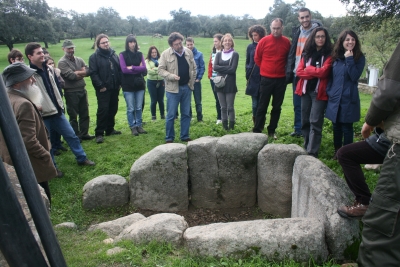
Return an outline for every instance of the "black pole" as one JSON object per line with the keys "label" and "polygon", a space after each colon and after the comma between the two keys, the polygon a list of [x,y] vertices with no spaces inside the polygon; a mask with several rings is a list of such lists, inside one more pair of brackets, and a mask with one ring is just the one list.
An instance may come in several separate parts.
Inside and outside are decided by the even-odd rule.
{"label": "black pole", "polygon": [[13,189],[6,171],[2,162],[0,162],[0,232],[0,249],[2,252],[10,267],[35,266],[48,266],[33,235]]}
{"label": "black pole", "polygon": [[19,180],[37,230],[51,267],[65,267],[67,266],[54,232],[51,222],[41,196],[35,176],[25,147],[11,107],[2,76],[0,74],[0,126]]}

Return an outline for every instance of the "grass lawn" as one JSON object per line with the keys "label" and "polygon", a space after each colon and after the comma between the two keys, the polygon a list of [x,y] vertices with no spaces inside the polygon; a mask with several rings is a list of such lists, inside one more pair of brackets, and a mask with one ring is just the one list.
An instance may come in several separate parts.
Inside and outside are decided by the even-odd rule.
{"label": "grass lawn", "polygon": [[[149,134],[136,137],[131,135],[126,118],[126,107],[122,92],[120,96],[119,109],[116,118],[116,129],[122,131],[122,135],[105,137],[103,144],[96,144],[94,140],[90,141],[84,141],[82,145],[89,159],[96,162],[96,167],[82,167],[77,165],[73,154],[69,151],[57,156],[56,160],[59,167],[66,175],[61,179],[53,179],[50,183],[52,195],[52,204],[51,219],[54,224],[69,221],[78,224],[78,230],[56,230],[68,266],[229,266],[303,266],[294,262],[274,263],[257,256],[239,260],[231,259],[197,258],[191,257],[183,250],[174,248],[167,244],[159,244],[153,243],[143,246],[136,246],[129,242],[121,242],[119,246],[127,248],[126,252],[112,256],[106,256],[106,251],[114,246],[101,243],[107,237],[101,233],[87,233],[86,229],[92,224],[115,219],[133,212],[135,208],[130,206],[105,210],[87,211],[82,209],[82,189],[84,184],[95,177],[105,174],[118,174],[128,179],[131,166],[140,156],[157,146],[165,143],[165,120],[151,121],[150,106],[150,97],[147,91],[145,96],[146,102],[143,117],[146,124],[144,128]],[[195,44],[198,50],[203,52],[206,65],[206,71],[202,81],[202,98],[204,123],[199,123],[194,119],[191,124],[190,137],[195,139],[205,136],[222,136],[227,133],[222,129],[222,125],[215,125],[216,117],[215,102],[207,76],[207,66],[212,47],[212,38],[195,38]],[[245,95],[245,50],[250,41],[242,39],[235,39],[235,49],[240,55],[237,77],[238,92],[235,99],[236,121],[235,131],[229,133],[250,132],[252,127],[251,97]],[[302,139],[289,136],[293,129],[292,88],[290,84],[287,88],[281,116],[277,131],[278,139],[272,143],[295,144],[302,145]],[[333,153],[333,139],[331,122],[325,119],[322,143],[320,151],[320,159],[341,177],[344,177],[341,168],[336,161],[331,160]],[[167,38],[156,39],[146,36],[138,36],[138,41],[142,51],[146,56],[149,45],[154,45],[159,48],[160,52],[168,48]],[[97,104],[94,90],[90,78],[86,78],[91,120],[90,125],[90,134],[94,134]],[[87,64],[89,56],[95,51],[91,49],[94,40],[86,39],[72,40],[77,47],[75,55],[84,59]],[[355,141],[360,140],[360,132],[363,120],[371,99],[371,95],[360,94],[361,102],[361,121],[354,124],[356,136]],[[125,36],[110,38],[112,47],[118,53],[123,50],[125,43]],[[56,45],[51,45],[48,50],[57,63],[63,54],[60,43]],[[0,45],[0,70],[8,65],[7,58],[8,48]],[[368,184],[373,191],[379,174],[365,170]],[[18,44],[14,46],[24,52],[24,44]],[[174,127],[179,135],[179,121]],[[331,261],[323,266],[336,266]]]}

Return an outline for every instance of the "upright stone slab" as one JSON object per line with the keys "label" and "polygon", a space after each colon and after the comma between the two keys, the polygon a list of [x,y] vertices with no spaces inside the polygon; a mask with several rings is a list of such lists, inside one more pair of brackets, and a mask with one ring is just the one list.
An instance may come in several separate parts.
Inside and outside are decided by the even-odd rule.
{"label": "upright stone slab", "polygon": [[218,202],[220,202],[219,195],[220,185],[218,177],[218,164],[216,154],[216,145],[219,139],[216,137],[208,137],[210,136],[197,139],[188,143],[187,148],[189,172],[189,177],[191,184],[191,188],[190,192],[191,196],[191,202],[195,207],[215,209],[219,206]]}
{"label": "upright stone slab", "polygon": [[249,207],[254,206],[256,202],[257,182],[257,156],[259,152],[264,146],[268,140],[267,136],[263,134],[249,133],[241,133],[233,135],[226,135],[220,138],[216,145],[216,152],[218,167],[218,176],[215,184],[219,186],[217,193],[218,199],[217,203],[219,208],[226,208]]}
{"label": "upright stone slab", "polygon": [[278,216],[282,218],[287,218],[291,216],[292,194],[292,179],[293,167],[296,157],[300,155],[305,155],[306,151],[298,145],[292,144],[287,145],[283,144],[268,144],[258,153],[258,166],[257,170],[258,174],[258,186],[257,190],[258,204],[262,211]]}
{"label": "upright stone slab", "polygon": [[130,172],[130,198],[132,205],[138,208],[156,211],[174,212],[177,211],[187,211],[189,202],[188,197],[188,175],[187,154],[186,145],[180,144],[172,143],[170,144],[160,145],[142,156],[132,165]]}
{"label": "upright stone slab", "polygon": [[308,262],[311,256],[317,262],[321,262],[327,260],[328,252],[325,242],[325,236],[323,223],[316,219],[304,218],[296,218],[294,219],[258,220],[227,223],[219,223],[202,226],[191,227],[186,230],[183,236],[185,247],[193,254],[203,256],[208,256],[219,257],[228,256],[240,258],[258,254],[266,257],[271,260],[280,261],[290,259],[300,262]]}
{"label": "upright stone slab", "polygon": [[121,176],[117,175],[102,175],[91,180],[84,185],[83,190],[83,199],[82,204],[84,209],[104,208],[121,206],[127,204],[129,201],[129,187],[127,182],[125,178]]}
{"label": "upright stone slab", "polygon": [[331,170],[319,160],[310,156],[298,156],[295,162],[293,172],[292,207],[292,217],[300,217],[315,218],[320,220],[324,223],[328,248],[333,258],[341,260],[349,257],[345,254],[345,250],[357,240],[359,239],[359,222],[355,220],[346,219],[339,216],[336,209],[343,204],[348,204],[354,197],[348,187],[344,180],[340,178]]}

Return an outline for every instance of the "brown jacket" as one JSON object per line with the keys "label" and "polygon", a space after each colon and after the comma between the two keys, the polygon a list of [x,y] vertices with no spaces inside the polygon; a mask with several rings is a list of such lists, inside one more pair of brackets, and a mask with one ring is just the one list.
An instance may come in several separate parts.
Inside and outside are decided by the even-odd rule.
{"label": "brown jacket", "polygon": [[[38,183],[46,181],[56,177],[57,173],[51,158],[49,136],[43,120],[39,112],[32,102],[28,100],[24,95],[12,89],[8,94],[13,111],[24,143],[32,166]],[[8,164],[13,165],[2,134],[0,132],[0,151],[3,161]]]}

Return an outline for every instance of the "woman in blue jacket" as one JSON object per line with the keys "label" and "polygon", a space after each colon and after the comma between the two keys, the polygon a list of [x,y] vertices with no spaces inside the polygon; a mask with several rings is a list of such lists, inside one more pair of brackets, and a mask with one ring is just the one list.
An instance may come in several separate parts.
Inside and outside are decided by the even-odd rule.
{"label": "woman in blue jacket", "polygon": [[343,146],[348,144],[353,143],[353,138],[354,132],[353,127],[353,123],[360,120],[360,102],[358,88],[358,81],[363,71],[365,64],[365,58],[362,52],[359,40],[356,34],[350,30],[345,30],[340,35],[334,46],[332,54],[332,77],[326,90],[328,97],[328,101],[326,113],[326,118],[332,121],[335,153],[334,158],[335,160],[337,150]]}

